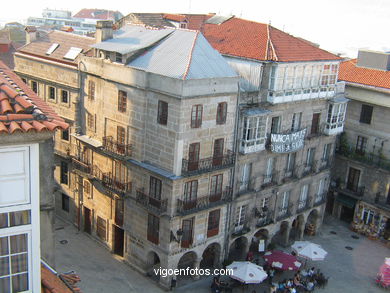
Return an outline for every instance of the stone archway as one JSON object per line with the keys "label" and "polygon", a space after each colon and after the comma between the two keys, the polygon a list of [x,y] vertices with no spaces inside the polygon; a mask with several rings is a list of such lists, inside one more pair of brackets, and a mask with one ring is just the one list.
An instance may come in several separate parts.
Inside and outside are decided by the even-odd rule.
{"label": "stone archway", "polygon": [[200,268],[204,269],[209,268],[217,268],[220,266],[221,246],[219,243],[212,243],[205,249],[202,255],[202,260],[200,263]]}
{"label": "stone archway", "polygon": [[296,217],[292,223],[291,228],[289,235],[289,241],[292,242],[297,240],[301,240],[303,236],[304,229],[304,225],[305,221],[304,216],[301,214]]}
{"label": "stone archway", "polygon": [[271,243],[278,244],[284,246],[285,246],[288,244],[290,229],[290,225],[288,221],[283,221],[280,225],[279,231],[274,235],[271,241]]}
{"label": "stone archway", "polygon": [[[179,261],[177,267],[179,270],[182,269],[187,270],[187,268],[192,269],[194,269],[199,266],[199,263],[197,255],[194,251],[189,251],[182,256]],[[190,276],[183,275],[179,275],[178,277],[177,275],[177,280],[180,280],[191,279]],[[195,279],[198,277],[194,275],[193,278]]]}
{"label": "stone archway", "polygon": [[251,249],[257,252],[259,251],[259,246],[260,240],[263,240],[264,246],[264,250],[266,250],[268,244],[269,236],[269,231],[266,229],[260,229],[253,235],[252,242],[252,246],[255,246]]}
{"label": "stone archway", "polygon": [[157,281],[159,280],[160,276],[155,274],[155,270],[153,269],[157,269],[161,266],[160,261],[160,259],[157,253],[153,251],[150,251],[147,255],[147,275],[156,280]]}
{"label": "stone archway", "polygon": [[244,261],[246,258],[248,250],[248,240],[246,237],[242,236],[233,241],[229,249],[229,255],[228,259],[231,261]]}
{"label": "stone archway", "polygon": [[318,210],[314,209],[313,209],[308,216],[305,227],[305,234],[310,236],[314,236],[315,235],[317,231],[319,218],[319,214]]}

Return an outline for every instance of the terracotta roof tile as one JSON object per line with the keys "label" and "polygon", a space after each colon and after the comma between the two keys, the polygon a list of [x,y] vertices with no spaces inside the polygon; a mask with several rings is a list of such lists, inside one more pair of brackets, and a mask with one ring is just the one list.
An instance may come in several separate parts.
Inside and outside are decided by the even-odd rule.
{"label": "terracotta roof tile", "polygon": [[183,15],[188,23],[187,29],[200,30],[212,46],[222,54],[264,61],[296,62],[303,61],[338,60],[342,58],[322,49],[306,40],[301,39],[279,30],[269,25],[239,18],[233,17],[219,24],[206,23],[206,20],[213,16],[213,14],[196,15],[186,14],[178,14],[176,18],[174,14],[165,14],[166,19],[177,21],[183,21]]}
{"label": "terracotta roof tile", "polygon": [[374,69],[359,67],[356,64],[358,59],[352,59],[354,60],[345,61],[341,63],[339,71],[339,80],[354,83],[371,86],[383,88],[390,89],[390,71],[385,71]]}
{"label": "terracotta roof tile", "polygon": [[61,279],[49,270],[42,265],[41,268],[41,276],[42,288],[43,292],[48,293],[72,293],[75,292],[66,286],[66,285]]}
{"label": "terracotta roof tile", "polygon": [[70,126],[61,118],[42,100],[14,73],[3,63],[0,60],[0,133],[7,133],[12,134],[16,132],[27,132],[34,131],[38,132],[45,131],[53,131],[60,128],[65,130]]}
{"label": "terracotta roof tile", "polygon": [[[77,66],[77,62],[72,60],[66,59],[64,57],[70,49],[71,47],[75,47],[83,49],[82,53],[89,50],[91,45],[95,43],[95,39],[90,37],[82,36],[75,34],[66,32],[58,31],[52,31],[44,35],[37,38],[37,40],[25,45],[16,51],[19,52],[59,62],[75,66]],[[59,45],[52,54],[48,55],[46,53],[48,50],[54,43],[60,44]]]}

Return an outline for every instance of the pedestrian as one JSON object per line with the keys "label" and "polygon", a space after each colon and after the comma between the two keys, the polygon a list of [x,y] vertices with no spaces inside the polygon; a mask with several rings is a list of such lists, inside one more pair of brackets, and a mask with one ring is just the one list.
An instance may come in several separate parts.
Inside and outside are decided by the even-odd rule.
{"label": "pedestrian", "polygon": [[276,293],[277,291],[277,289],[275,285],[271,285],[269,292],[270,293]]}
{"label": "pedestrian", "polygon": [[177,283],[176,278],[174,275],[171,280],[171,284],[170,288],[171,292],[176,286],[176,281]]}
{"label": "pedestrian", "polygon": [[269,280],[268,280],[270,285],[272,285],[273,278],[275,274],[275,271],[273,267],[271,267],[268,272],[268,274]]}

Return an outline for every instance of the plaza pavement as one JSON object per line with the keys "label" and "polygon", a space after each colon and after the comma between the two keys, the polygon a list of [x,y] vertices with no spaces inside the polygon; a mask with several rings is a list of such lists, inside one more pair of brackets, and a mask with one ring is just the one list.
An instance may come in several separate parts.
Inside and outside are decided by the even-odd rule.
{"label": "plaza pavement", "polygon": [[[384,290],[376,286],[374,280],[379,267],[383,262],[385,257],[390,257],[390,250],[380,242],[370,240],[349,230],[347,224],[326,216],[324,224],[318,234],[304,239],[320,244],[329,253],[324,261],[307,263],[307,267],[314,266],[322,271],[329,279],[327,287],[316,291],[326,293],[369,293],[384,292]],[[148,278],[140,274],[127,265],[117,259],[99,243],[83,233],[78,231],[74,226],[57,218],[56,229],[56,269],[60,272],[75,270],[81,277],[80,287],[84,293],[124,293],[137,292],[150,293],[165,292]],[[188,284],[175,290],[176,292],[201,293],[210,293],[211,276]],[[268,292],[263,284],[262,286],[252,286],[249,292],[255,289],[257,293]],[[61,244],[60,240],[66,240],[67,244]],[[283,275],[278,278],[285,278],[289,275]],[[358,239],[352,238],[352,235],[358,236]],[[345,249],[348,245],[352,250]],[[288,248],[284,250],[290,251]]]}

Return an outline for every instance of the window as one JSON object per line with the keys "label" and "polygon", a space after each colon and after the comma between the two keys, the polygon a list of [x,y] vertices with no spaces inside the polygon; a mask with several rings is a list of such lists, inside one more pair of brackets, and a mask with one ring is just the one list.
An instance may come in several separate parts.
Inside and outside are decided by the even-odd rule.
{"label": "window", "polygon": [[366,148],[367,144],[367,139],[366,137],[358,136],[357,139],[356,147],[355,151],[357,154],[364,155],[365,153]]}
{"label": "window", "polygon": [[106,220],[98,216],[97,217],[97,227],[96,229],[97,235],[101,240],[106,241]]}
{"label": "window", "polygon": [[272,180],[273,175],[274,171],[275,161],[275,157],[270,157],[272,158],[268,158],[266,172],[264,175],[264,184],[270,183]]}
{"label": "window", "polygon": [[324,149],[322,159],[323,161],[327,161],[331,158],[330,157],[332,146],[332,144],[330,143],[324,145]]}
{"label": "window", "polygon": [[124,206],[123,199],[117,198],[115,200],[115,224],[116,224],[120,226],[124,225],[123,224],[124,214]]}
{"label": "window", "polygon": [[161,180],[151,176],[150,179],[150,185],[149,192],[149,196],[155,199],[161,200],[162,181]]}
{"label": "window", "polygon": [[347,183],[347,189],[352,191],[357,192],[358,190],[359,183],[360,177],[360,170],[350,167],[349,169]]}
{"label": "window", "polygon": [[312,166],[314,162],[314,160],[315,152],[316,148],[309,148],[307,151],[306,162],[306,166]]}
{"label": "window", "polygon": [[31,224],[31,211],[29,210],[21,210],[23,211],[18,211],[6,213],[1,213],[0,216],[0,228],[5,228]]}
{"label": "window", "polygon": [[277,117],[272,117],[271,124],[271,133],[279,133],[280,131],[281,117],[279,116],[275,116]]}
{"label": "window", "polygon": [[95,122],[94,115],[91,115],[93,114],[87,112],[86,114],[87,116],[87,126],[89,130],[94,131],[95,131]]}
{"label": "window", "polygon": [[195,105],[192,107],[191,118],[191,128],[197,128],[201,127],[202,121],[202,116],[203,106],[201,105]]}
{"label": "window", "polygon": [[192,180],[194,181],[187,182],[185,183],[184,188],[184,199],[183,197],[184,205],[184,209],[189,209],[194,208],[196,207],[196,203],[198,187],[198,181],[196,180]]}
{"label": "window", "polygon": [[69,92],[65,90],[61,90],[61,101],[64,103],[68,103],[69,101]]}
{"label": "window", "polygon": [[242,134],[241,149],[242,152],[247,153],[263,150],[265,146],[266,138],[267,116],[249,116],[243,118]]}
{"label": "window", "polygon": [[282,198],[281,207],[283,209],[287,209],[289,204],[290,193],[292,192],[288,191],[285,191],[283,194]]}
{"label": "window", "polygon": [[240,191],[244,191],[248,190],[249,186],[250,179],[251,175],[252,167],[252,163],[246,163],[248,164],[244,164],[242,169],[241,176],[240,185],[239,187]]}
{"label": "window", "polygon": [[31,255],[29,255],[29,242],[30,238],[28,233],[19,234],[10,236],[0,237],[0,286],[1,292],[7,293],[14,292],[23,292],[31,289],[29,286],[29,264],[31,261]]}
{"label": "window", "polygon": [[198,169],[199,161],[200,143],[193,143],[189,145],[189,156],[188,169],[189,171],[193,171]]}
{"label": "window", "polygon": [[38,93],[38,83],[35,81],[31,81],[31,86],[32,90],[36,93]]}
{"label": "window", "polygon": [[224,124],[226,123],[227,109],[227,103],[225,102],[221,102],[223,103],[218,103],[217,110],[216,123],[220,125],[220,124]]}
{"label": "window", "polygon": [[66,212],[69,212],[69,196],[63,193],[61,194],[62,196],[62,210]]}
{"label": "window", "polygon": [[192,244],[193,240],[193,228],[194,218],[190,218],[190,219],[183,220],[182,225],[182,229],[183,233],[181,243],[181,247],[186,248],[187,248]]}
{"label": "window", "polygon": [[53,87],[49,86],[49,99],[54,100],[56,99],[56,89]]}
{"label": "window", "polygon": [[294,113],[292,119],[291,131],[294,132],[295,132],[299,130],[301,126],[302,112],[298,113]]}
{"label": "window", "polygon": [[126,140],[126,132],[125,128],[121,126],[117,126],[117,138],[118,146],[122,146],[124,147]]}
{"label": "window", "polygon": [[148,220],[147,235],[147,239],[151,242],[157,245],[159,244],[159,218],[151,214],[148,214]]}
{"label": "window", "polygon": [[312,119],[311,130],[311,135],[313,135],[318,134],[319,130],[320,114],[321,113],[313,113]]}
{"label": "window", "polygon": [[268,209],[270,200],[270,197],[267,197],[262,199],[261,198],[260,207],[263,211],[264,210]]}
{"label": "window", "polygon": [[287,155],[286,166],[286,172],[292,172],[295,165],[295,163],[296,153],[290,153]]}
{"label": "window", "polygon": [[84,193],[88,194],[89,196],[91,193],[91,186],[90,182],[89,182],[86,180],[84,180],[83,183],[83,187]]}
{"label": "window", "polygon": [[89,80],[88,83],[88,95],[89,99],[93,100],[95,97],[95,82],[91,80]]}
{"label": "window", "polygon": [[334,129],[339,128],[342,130],[344,124],[346,108],[347,105],[345,101],[344,103],[330,103],[328,109],[327,121],[326,125],[326,129],[330,130]]}
{"label": "window", "polygon": [[361,215],[361,220],[362,220],[364,224],[368,225],[371,224],[374,218],[374,214],[375,215],[374,211],[370,210],[366,208],[363,208],[362,217]]}
{"label": "window", "polygon": [[220,199],[221,198],[222,190],[223,178],[223,174],[219,174],[211,177],[210,194],[210,201],[216,201]]}
{"label": "window", "polygon": [[125,91],[119,90],[118,93],[118,111],[124,113],[126,112],[127,104],[127,93]]}
{"label": "window", "polygon": [[63,184],[68,184],[68,164],[65,162],[61,161],[60,170],[60,183]]}
{"label": "window", "polygon": [[365,105],[363,104],[361,108],[360,120],[358,120],[362,123],[369,124],[371,124],[373,110],[373,106]]}
{"label": "window", "polygon": [[65,130],[62,130],[61,133],[61,139],[67,141],[69,141],[69,128]]}
{"label": "window", "polygon": [[160,100],[158,102],[158,111],[157,122],[162,125],[167,125],[168,115],[168,103]]}
{"label": "window", "polygon": [[298,208],[302,208],[305,207],[307,200],[308,190],[308,186],[307,184],[302,186],[300,195],[298,204]]}
{"label": "window", "polygon": [[315,201],[317,203],[321,201],[325,196],[325,191],[324,193],[325,187],[325,179],[323,178],[319,180],[318,190]]}
{"label": "window", "polygon": [[26,84],[27,84],[27,80],[24,78],[22,78],[22,81]]}
{"label": "window", "polygon": [[222,164],[223,159],[224,143],[224,139],[222,138],[218,139],[217,138],[214,142],[213,159],[213,166],[218,166]]}
{"label": "window", "polygon": [[209,213],[208,222],[207,237],[211,237],[217,235],[219,232],[220,211],[219,209],[217,210],[212,211]]}
{"label": "window", "polygon": [[241,226],[245,224],[246,222],[246,215],[248,207],[248,205],[244,205],[236,208],[235,221],[235,226]]}

